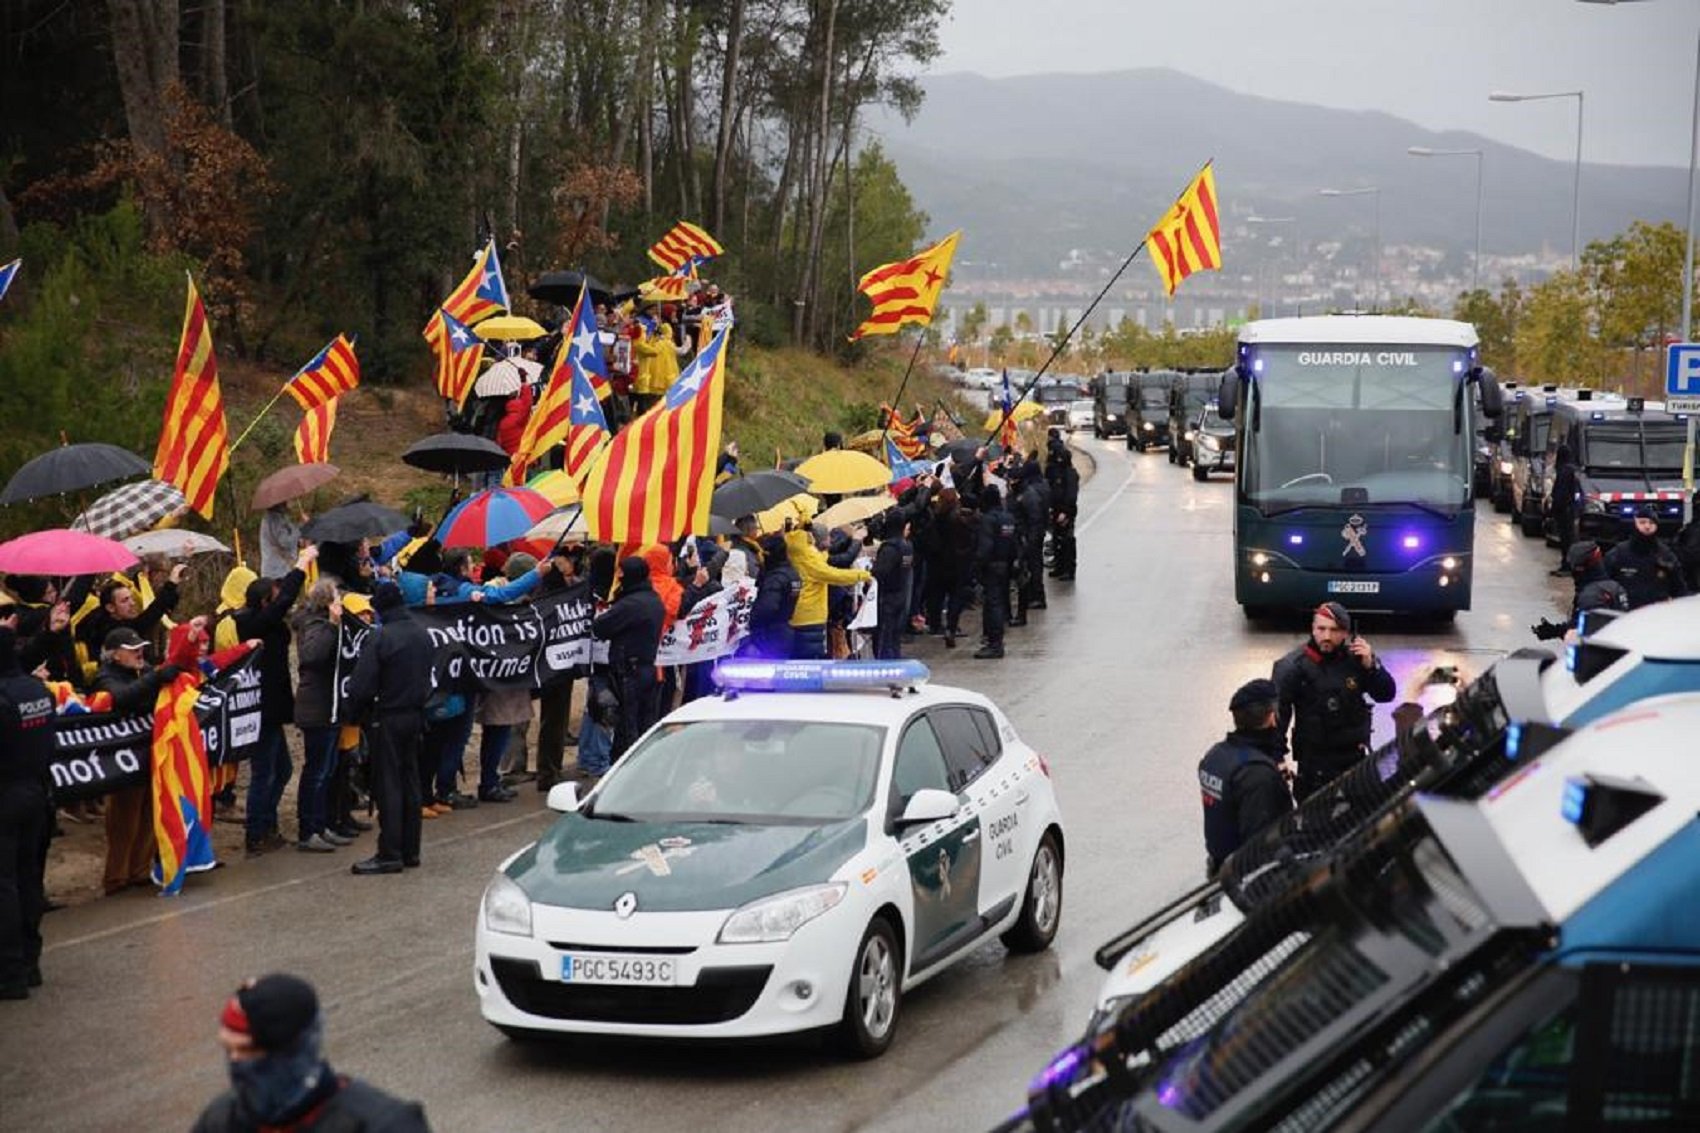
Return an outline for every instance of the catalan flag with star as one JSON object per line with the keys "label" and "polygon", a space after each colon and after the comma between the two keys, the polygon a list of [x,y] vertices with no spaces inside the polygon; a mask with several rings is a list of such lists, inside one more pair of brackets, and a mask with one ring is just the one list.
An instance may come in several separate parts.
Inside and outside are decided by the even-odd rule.
{"label": "catalan flag with star", "polygon": [[293,439],[293,446],[299,464],[329,462],[329,445],[331,434],[335,426],[338,402],[336,397],[305,411]]}
{"label": "catalan flag with star", "polygon": [[1180,283],[1195,271],[1218,269],[1222,266],[1217,198],[1212,164],[1207,163],[1169,210],[1149,232],[1146,239],[1152,251],[1151,259],[1162,280],[1168,295],[1172,296]]}
{"label": "catalan flag with star", "polygon": [[699,226],[682,219],[648,249],[649,258],[668,272],[677,274],[724,253],[724,249],[712,236]]}
{"label": "catalan flag with star", "polygon": [[174,374],[165,407],[164,420],[153,466],[154,479],[175,485],[183,493],[190,507],[208,520],[212,517],[216,487],[229,464],[228,430],[210,328],[198,290],[190,276],[184,322]]}
{"label": "catalan flag with star", "polygon": [[905,324],[929,325],[948,274],[961,232],[956,231],[908,259],[876,267],[862,276],[856,288],[873,302],[873,312],[850,336],[852,341],[868,335],[894,334]]}
{"label": "catalan flag with star", "polygon": [[437,313],[447,333],[437,342],[438,366],[436,381],[438,392],[458,408],[463,404],[476,382],[485,344],[467,325],[444,309]]}
{"label": "catalan flag with star", "polygon": [[[586,465],[599,449],[600,442],[588,443],[582,435],[574,445],[574,425],[580,423],[594,426],[604,441],[609,432],[599,401],[611,392],[594,319],[586,291],[582,290],[559,348],[541,399],[529,417],[505,480],[510,485],[523,483],[526,469],[553,446],[566,440],[569,458],[564,468],[581,489]],[[592,404],[588,410],[577,403],[586,396]]]}
{"label": "catalan flag with star", "polygon": [[618,544],[669,542],[688,534],[707,534],[715,461],[720,445],[725,375],[724,361],[729,330],[721,330],[671,386],[663,400],[617,434],[588,472],[583,489],[583,512],[591,540]]}
{"label": "catalan flag with star", "polygon": [[438,348],[446,330],[442,317],[443,312],[464,324],[470,325],[509,308],[510,302],[493,237],[487,245],[476,254],[472,268],[444,300],[423,329],[422,335],[434,349]]}
{"label": "catalan flag with star", "polygon": [[304,411],[310,411],[357,387],[360,377],[359,365],[352,340],[340,334],[328,344],[291,379],[284,389]]}

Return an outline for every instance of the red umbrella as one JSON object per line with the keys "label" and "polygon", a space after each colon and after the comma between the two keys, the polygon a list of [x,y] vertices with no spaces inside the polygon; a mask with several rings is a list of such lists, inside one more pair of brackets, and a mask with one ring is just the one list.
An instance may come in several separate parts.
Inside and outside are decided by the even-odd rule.
{"label": "red umbrella", "polygon": [[25,535],[0,545],[0,572],[60,576],[99,574],[128,569],[138,562],[137,556],[121,543],[89,533],[65,529],[49,529]]}
{"label": "red umbrella", "polygon": [[444,547],[489,547],[522,537],[540,520],[555,510],[555,506],[541,494],[526,487],[488,489],[474,494],[458,505],[446,516],[436,535]]}

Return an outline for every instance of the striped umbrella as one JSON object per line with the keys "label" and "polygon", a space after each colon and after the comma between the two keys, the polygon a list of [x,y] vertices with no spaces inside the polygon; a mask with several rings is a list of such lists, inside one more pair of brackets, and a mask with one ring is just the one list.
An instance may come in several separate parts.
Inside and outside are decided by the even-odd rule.
{"label": "striped umbrella", "polygon": [[523,536],[554,509],[555,505],[540,493],[528,488],[490,488],[474,494],[459,504],[446,516],[436,535],[443,547],[486,547],[498,545]]}
{"label": "striped umbrella", "polygon": [[163,519],[187,507],[185,496],[175,485],[152,479],[127,484],[104,495],[71,523],[70,529],[84,531],[110,539],[119,540],[152,529]]}

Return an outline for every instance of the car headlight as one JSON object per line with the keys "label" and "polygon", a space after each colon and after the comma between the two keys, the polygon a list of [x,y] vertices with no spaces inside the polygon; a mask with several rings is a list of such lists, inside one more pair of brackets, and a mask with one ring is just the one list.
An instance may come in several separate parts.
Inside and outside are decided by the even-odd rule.
{"label": "car headlight", "polygon": [[786,941],[802,926],[838,905],[846,894],[848,886],[842,881],[793,890],[749,903],[733,912],[720,930],[717,942],[726,944],[747,943],[773,943]]}
{"label": "car headlight", "polygon": [[1201,446],[1214,452],[1220,448],[1220,443],[1218,439],[1213,436],[1207,435],[1203,435],[1200,440]]}
{"label": "car headlight", "polygon": [[522,888],[506,874],[497,873],[487,887],[482,900],[484,921],[487,929],[493,932],[529,937],[532,931],[531,902]]}
{"label": "car headlight", "polygon": [[1194,434],[1192,430],[1186,430],[1183,434],[1183,440],[1189,442],[1194,439]]}
{"label": "car headlight", "polygon": [[1112,421],[1116,421],[1120,420],[1120,414],[1110,413],[1106,413],[1106,419]]}
{"label": "car headlight", "polygon": [[1499,472],[1503,475],[1512,475],[1514,467],[1513,462],[1503,460],[1499,462]]}
{"label": "car headlight", "polygon": [[1156,426],[1151,422],[1142,422],[1142,429],[1145,431],[1154,431]]}

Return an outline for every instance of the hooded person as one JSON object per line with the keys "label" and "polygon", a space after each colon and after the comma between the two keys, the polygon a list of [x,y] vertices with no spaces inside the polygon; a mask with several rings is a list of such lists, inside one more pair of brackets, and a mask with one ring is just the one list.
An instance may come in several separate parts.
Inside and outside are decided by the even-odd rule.
{"label": "hooded person", "polygon": [[663,602],[652,584],[649,564],[642,557],[630,556],[621,561],[618,591],[609,607],[593,620],[591,630],[593,638],[610,642],[608,666],[613,689],[619,701],[619,715],[610,758],[617,760],[653,724],[658,712],[658,682],[655,665],[666,616]]}
{"label": "hooded person", "polygon": [[1688,591],[1682,566],[1676,554],[1658,535],[1659,512],[1656,504],[1646,502],[1636,511],[1633,534],[1615,545],[1604,559],[1604,568],[1607,575],[1622,586],[1628,597],[1629,609],[1634,609],[1686,595]]}
{"label": "hooded person", "polygon": [[791,658],[792,634],[790,623],[801,595],[802,579],[790,562],[785,539],[781,534],[771,534],[761,540],[760,547],[764,565],[757,581],[756,595],[750,617],[750,630],[747,646],[739,652],[768,659],[782,660]]}
{"label": "hooded person", "polygon": [[1396,695],[1396,684],[1366,639],[1356,635],[1353,617],[1339,601],[1322,602],[1313,613],[1310,639],[1277,661],[1270,674],[1279,691],[1278,733],[1284,746],[1290,725],[1292,754],[1298,765],[1296,797],[1301,801],[1349,769],[1368,749],[1372,723],[1371,702],[1389,704]]}
{"label": "hooded person", "polygon": [[274,974],[246,982],[226,1002],[219,1016],[219,1041],[225,1052],[231,1087],[208,1105],[193,1128],[196,1133],[258,1133],[262,1130],[288,1130],[299,1133],[321,1130],[381,1130],[385,1133],[423,1133],[429,1129],[421,1105],[400,1100],[364,1082],[336,1074],[323,1053],[324,1023],[316,993],[308,982],[287,974]]}
{"label": "hooded person", "polygon": [[789,561],[803,583],[790,622],[792,633],[792,656],[797,659],[825,659],[827,652],[828,588],[854,586],[873,578],[866,569],[833,566],[819,545],[821,533],[808,527],[785,532],[784,541]]}

